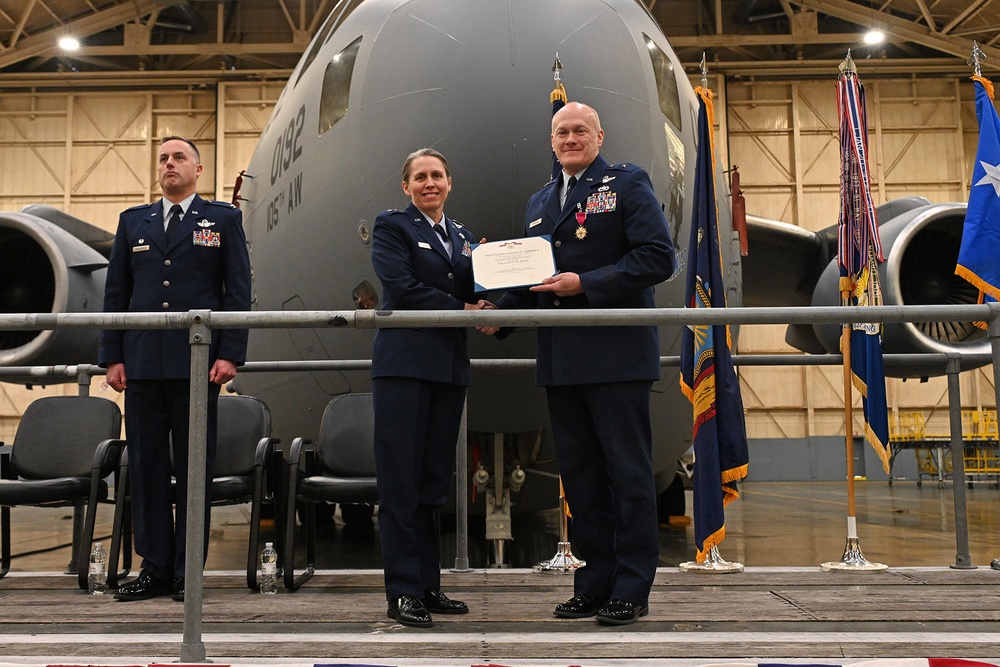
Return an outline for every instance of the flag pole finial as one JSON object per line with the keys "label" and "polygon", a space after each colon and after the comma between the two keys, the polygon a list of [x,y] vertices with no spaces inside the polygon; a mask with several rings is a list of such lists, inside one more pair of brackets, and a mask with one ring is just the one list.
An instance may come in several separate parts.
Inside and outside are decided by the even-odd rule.
{"label": "flag pole finial", "polygon": [[972,52],[967,62],[971,66],[974,68],[974,76],[981,77],[981,63],[987,59],[985,54],[978,45],[977,41],[974,40]]}
{"label": "flag pole finial", "polygon": [[560,74],[563,67],[558,55],[556,51],[554,63],[552,69],[555,83],[561,82],[561,78]]}
{"label": "flag pole finial", "polygon": [[855,64],[852,58],[850,49],[848,49],[847,54],[844,60],[839,66],[839,70],[841,73],[845,73],[849,72],[856,75],[857,73],[857,69]]}
{"label": "flag pole finial", "polygon": [[706,61],[706,55],[704,51],[703,52],[700,64],[701,78],[702,87],[707,90],[708,88],[708,71]]}

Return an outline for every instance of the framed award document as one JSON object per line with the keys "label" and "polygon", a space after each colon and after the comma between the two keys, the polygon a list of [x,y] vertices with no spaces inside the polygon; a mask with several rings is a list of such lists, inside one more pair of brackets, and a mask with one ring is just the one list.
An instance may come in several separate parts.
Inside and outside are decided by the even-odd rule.
{"label": "framed award document", "polygon": [[473,246],[471,257],[476,291],[496,290],[528,287],[540,284],[543,280],[556,274],[555,262],[550,237],[546,235],[477,244]]}

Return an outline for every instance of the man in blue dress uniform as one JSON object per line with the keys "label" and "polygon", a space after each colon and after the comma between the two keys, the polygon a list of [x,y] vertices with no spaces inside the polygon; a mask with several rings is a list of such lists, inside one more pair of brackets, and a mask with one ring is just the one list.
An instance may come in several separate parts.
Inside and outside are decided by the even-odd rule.
{"label": "man in blue dress uniform", "polygon": [[[160,201],[130,208],[121,213],[108,268],[104,312],[184,312],[194,309],[241,311],[250,308],[250,264],[240,211],[231,204],[204,200],[197,195],[197,182],[203,168],[196,145],[180,136],[164,137],[158,155],[158,177],[163,196]],[[136,552],[144,559],[138,578],[120,587],[115,599],[131,602],[169,594],[183,600],[187,485],[190,360],[190,347],[187,329],[167,330],[107,330],[102,333],[98,363],[107,368],[107,383],[118,392],[125,391],[125,421],[129,460],[129,476]],[[206,486],[212,478],[215,449],[217,400],[221,386],[233,378],[246,356],[248,330],[222,329],[213,331],[210,353],[209,393]],[[206,501],[205,542],[207,550],[210,504]],[[171,468],[176,477],[176,498],[171,489]]]}
{"label": "man in blue dress uniform", "polygon": [[[545,387],[562,481],[573,517],[572,534],[574,549],[588,564],[575,573],[574,597],[555,608],[555,616],[575,618],[594,616],[608,624],[629,624],[648,613],[648,598],[658,560],[658,538],[649,399],[652,383],[660,377],[658,332],[655,326],[587,326],[579,327],[540,327],[537,334],[537,385]],[[587,308],[654,308],[653,286],[669,278],[675,267],[674,252],[667,222],[645,171],[632,164],[609,165],[598,153],[605,136],[595,109],[572,102],[553,115],[551,144],[564,171],[528,199],[525,236],[550,235],[558,274],[525,292],[509,292],[496,303],[501,308],[583,309]]]}

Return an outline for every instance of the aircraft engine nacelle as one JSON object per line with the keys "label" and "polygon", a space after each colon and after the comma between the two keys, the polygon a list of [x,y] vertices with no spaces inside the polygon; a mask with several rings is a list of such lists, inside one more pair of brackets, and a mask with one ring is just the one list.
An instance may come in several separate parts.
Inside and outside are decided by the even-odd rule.
{"label": "aircraft engine nacelle", "polygon": [[[979,290],[955,274],[966,209],[965,203],[918,205],[898,213],[879,226],[885,262],[878,267],[885,305],[917,305],[976,304]],[[986,333],[969,322],[923,322],[886,325],[883,332],[883,352],[904,354],[961,352],[968,353],[989,353],[989,343]],[[838,265],[834,259],[826,268],[817,282],[812,299],[813,306],[840,305]],[[817,325],[813,327],[817,340],[827,352],[839,353],[840,325]],[[918,369],[888,369],[892,375],[903,377],[926,375]]]}
{"label": "aircraft engine nacelle", "polygon": [[[101,312],[108,260],[83,241],[53,222],[28,212],[30,208],[18,213],[0,213],[0,313],[44,313]],[[43,331],[0,331],[0,366],[48,365],[96,363],[100,331],[84,329],[63,329]],[[65,223],[86,225],[74,218],[55,212]],[[47,215],[55,210],[47,207],[37,207],[40,213]]]}

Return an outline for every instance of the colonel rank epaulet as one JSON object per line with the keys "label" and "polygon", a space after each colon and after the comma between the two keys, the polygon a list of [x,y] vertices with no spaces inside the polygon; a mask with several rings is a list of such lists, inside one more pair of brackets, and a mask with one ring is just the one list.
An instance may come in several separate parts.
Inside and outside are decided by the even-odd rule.
{"label": "colonel rank epaulet", "polygon": [[145,204],[140,204],[126,209],[126,211],[130,211],[142,209],[144,208],[153,206],[153,203],[143,203]]}
{"label": "colonel rank epaulet", "polygon": [[221,206],[228,208],[233,209],[237,208],[233,203],[215,200],[206,200],[206,204],[209,204]]}

